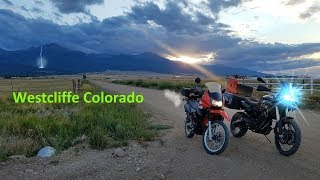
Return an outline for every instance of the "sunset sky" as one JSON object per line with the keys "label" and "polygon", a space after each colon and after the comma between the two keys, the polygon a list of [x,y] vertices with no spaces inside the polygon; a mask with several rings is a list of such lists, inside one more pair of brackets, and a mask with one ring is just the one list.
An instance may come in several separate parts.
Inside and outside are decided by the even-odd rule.
{"label": "sunset sky", "polygon": [[7,50],[16,50],[49,43],[56,43],[71,49],[79,50],[89,53],[121,53],[136,54],[144,52],[153,52],[173,60],[179,60],[191,63],[200,63],[223,64],[227,66],[234,66],[266,72],[288,71],[293,70],[297,73],[307,73],[320,72],[320,1],[314,0],[182,0],[156,0],[152,1],[140,0],[31,0],[27,1],[15,0],[0,0],[0,48]]}

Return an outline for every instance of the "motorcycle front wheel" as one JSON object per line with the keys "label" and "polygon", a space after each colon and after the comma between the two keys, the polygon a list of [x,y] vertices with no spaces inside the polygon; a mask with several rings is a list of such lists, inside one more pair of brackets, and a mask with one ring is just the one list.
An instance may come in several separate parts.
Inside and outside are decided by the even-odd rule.
{"label": "motorcycle front wheel", "polygon": [[192,138],[194,135],[192,120],[190,116],[188,116],[185,121],[185,136],[188,138]]}
{"label": "motorcycle front wheel", "polygon": [[287,119],[283,121],[283,126],[282,124],[283,131],[282,135],[278,134],[275,135],[275,144],[277,149],[282,155],[287,156],[293,155],[299,148],[301,141],[301,132],[300,128],[296,122],[292,119]]}
{"label": "motorcycle front wheel", "polygon": [[208,153],[212,155],[217,155],[223,152],[225,152],[224,151],[228,145],[229,139],[229,134],[227,126],[222,122],[224,121],[216,120],[217,121],[212,121],[212,137],[210,141],[209,135],[209,131],[208,126],[203,132],[202,140],[204,148],[206,151]]}

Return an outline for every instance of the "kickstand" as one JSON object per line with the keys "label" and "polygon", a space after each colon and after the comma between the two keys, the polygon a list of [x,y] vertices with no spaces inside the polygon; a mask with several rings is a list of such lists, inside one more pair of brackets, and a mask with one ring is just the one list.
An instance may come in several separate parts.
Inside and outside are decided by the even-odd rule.
{"label": "kickstand", "polygon": [[265,135],[266,139],[271,143],[270,139]]}

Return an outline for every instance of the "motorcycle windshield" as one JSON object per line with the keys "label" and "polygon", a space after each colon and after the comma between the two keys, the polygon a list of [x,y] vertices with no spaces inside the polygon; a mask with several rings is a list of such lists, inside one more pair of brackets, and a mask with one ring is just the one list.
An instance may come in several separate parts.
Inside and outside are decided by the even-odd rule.
{"label": "motorcycle windshield", "polygon": [[205,85],[212,94],[214,92],[221,93],[221,85],[219,83],[213,82],[209,82],[205,84]]}
{"label": "motorcycle windshield", "polygon": [[209,92],[209,97],[214,100],[218,101],[222,101],[222,97],[221,86],[219,83],[211,82],[209,82],[204,85],[208,88]]}

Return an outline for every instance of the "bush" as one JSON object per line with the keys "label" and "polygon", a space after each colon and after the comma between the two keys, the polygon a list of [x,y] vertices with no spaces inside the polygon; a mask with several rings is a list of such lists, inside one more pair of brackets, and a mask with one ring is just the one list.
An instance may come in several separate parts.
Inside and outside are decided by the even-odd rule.
{"label": "bush", "polygon": [[136,81],[135,84],[136,86],[141,87],[143,84],[144,83],[143,80],[140,79]]}
{"label": "bush", "polygon": [[108,136],[104,130],[102,128],[98,127],[92,132],[91,131],[89,142],[91,147],[95,149],[102,149],[106,148],[112,144],[112,138]]}
{"label": "bush", "polygon": [[314,102],[316,102],[320,103],[320,95],[311,95],[307,97],[308,99]]}
{"label": "bush", "polygon": [[150,85],[152,87],[157,87],[158,85],[158,83],[156,82],[151,82]]}
{"label": "bush", "polygon": [[125,84],[130,85],[131,85],[135,82],[132,80],[127,81]]}

